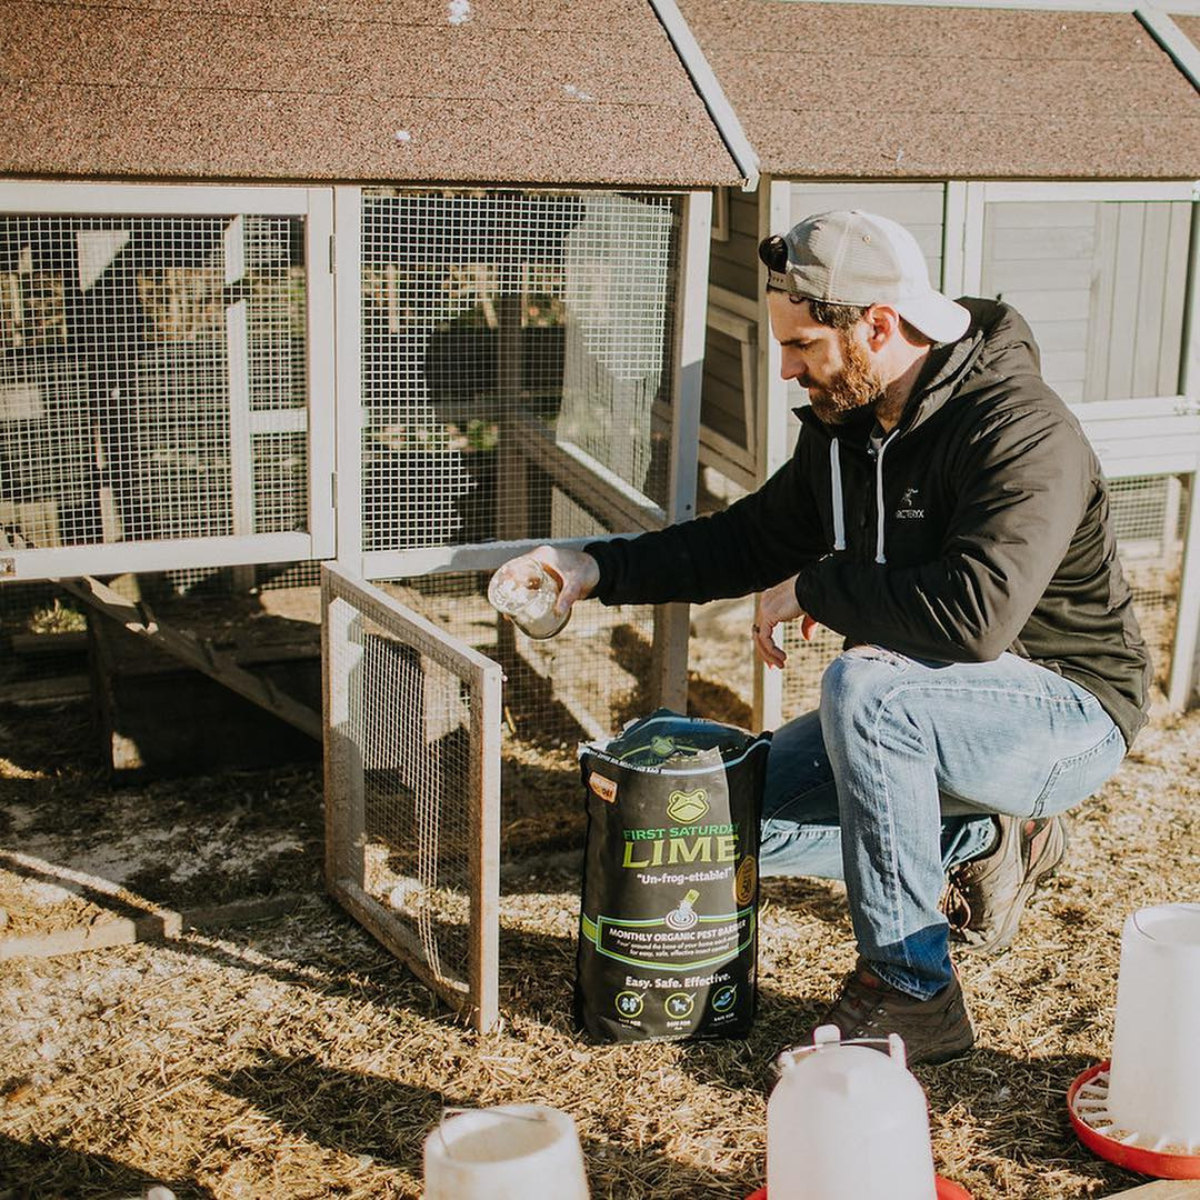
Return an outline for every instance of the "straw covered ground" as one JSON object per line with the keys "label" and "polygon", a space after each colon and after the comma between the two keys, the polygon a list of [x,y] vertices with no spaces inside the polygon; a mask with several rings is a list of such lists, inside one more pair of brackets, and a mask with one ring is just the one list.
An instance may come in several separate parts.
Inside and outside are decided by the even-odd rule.
{"label": "straw covered ground", "polygon": [[[759,1082],[764,1063],[806,1027],[853,961],[848,924],[839,886],[768,881],[763,890],[760,1017],[747,1042],[589,1046],[571,1030],[570,1008],[579,880],[574,854],[505,866],[502,943],[504,1031],[480,1038],[454,1022],[393,958],[325,897],[321,889],[321,780],[315,765],[114,787],[88,757],[87,707],[0,709],[0,899],[9,938],[91,925],[156,904],[194,914],[182,937],[68,955],[0,961],[0,1197],[127,1197],[161,1182],[179,1197],[419,1197],[421,1145],[445,1107],[539,1100],[567,1110],[579,1124],[594,1197],[743,1198],[763,1181],[765,1108]],[[1063,1097],[1074,1076],[1109,1051],[1122,920],[1137,906],[1200,897],[1200,714],[1157,718],[1115,780],[1075,815],[1068,865],[1038,897],[1010,954],[961,964],[979,1030],[979,1050],[960,1063],[916,1071],[929,1094],[937,1169],[979,1199],[1108,1197],[1138,1182],[1087,1153],[1070,1130]],[[582,830],[574,755],[561,748],[541,753],[539,777],[562,780],[543,795],[546,819],[561,831]],[[212,909],[247,899],[263,902],[259,909]]]}

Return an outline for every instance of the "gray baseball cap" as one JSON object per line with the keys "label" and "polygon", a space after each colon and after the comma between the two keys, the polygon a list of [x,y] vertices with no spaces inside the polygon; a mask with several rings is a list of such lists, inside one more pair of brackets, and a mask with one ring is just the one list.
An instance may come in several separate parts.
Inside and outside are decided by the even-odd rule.
{"label": "gray baseball cap", "polygon": [[875,304],[887,304],[924,335],[936,342],[953,342],[962,337],[971,322],[968,310],[932,287],[923,254],[911,233],[898,223],[884,217],[857,210],[836,210],[813,215],[795,225],[786,235],[767,238],[759,246],[759,256],[768,268],[768,289],[785,292],[798,299],[814,299],[831,303],[865,307]]}

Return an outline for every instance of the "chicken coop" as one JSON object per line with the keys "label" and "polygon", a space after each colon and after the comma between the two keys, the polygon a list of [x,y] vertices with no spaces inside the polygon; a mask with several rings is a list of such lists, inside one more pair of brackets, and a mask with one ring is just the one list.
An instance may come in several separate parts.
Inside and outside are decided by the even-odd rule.
{"label": "chicken coop", "polygon": [[[942,0],[932,5],[808,3],[766,4],[733,8],[716,0],[680,0],[680,7],[761,164],[758,191],[718,190],[714,220],[700,439],[703,503],[720,505],[762,481],[790,455],[798,427],[790,412],[805,396],[795,383],[781,381],[763,299],[765,277],[756,257],[757,241],[825,208],[860,207],[892,218],[915,232],[935,285],[948,294],[1004,298],[1028,319],[1040,349],[1044,376],[1079,416],[1106,469],[1122,559],[1163,690],[1173,708],[1184,708],[1193,697],[1200,604],[1200,367],[1197,163],[1200,159],[1200,16],[1189,0],[1163,4],[968,4]],[[742,665],[729,675],[759,725],[770,727],[815,705],[821,671],[840,643],[824,633],[808,645],[789,629],[787,674]],[[715,629],[750,620],[746,611],[697,617]]]}
{"label": "chicken coop", "polygon": [[[559,638],[537,643],[500,619],[486,602],[486,578],[506,558],[545,541],[574,545],[658,528],[757,487],[790,453],[799,391],[781,381],[767,323],[756,243],[820,207],[863,205],[914,228],[942,290],[1006,297],[1031,320],[1048,377],[1080,415],[1110,475],[1122,556],[1172,704],[1190,700],[1200,609],[1200,488],[1198,229],[1200,15],[1105,0],[1047,8],[781,0],[579,0],[549,5],[392,2],[371,7],[303,0],[284,15],[240,3],[157,1],[138,10],[14,0],[5,52],[12,119],[0,144],[0,608],[30,590],[71,591],[95,628],[122,628],[325,746],[327,884],[341,903],[480,1029],[496,1021],[497,897],[502,863],[523,855],[549,862],[581,840],[575,747],[665,703],[761,729],[808,708],[835,639],[790,645],[787,675],[759,671],[746,643],[750,601],[656,608],[580,606]],[[321,698],[288,695],[245,653],[188,628],[119,583],[167,579],[167,593],[220,579],[231,591],[319,581],[307,628],[321,627]]]}
{"label": "chicken coop", "polygon": [[[656,703],[686,703],[687,608],[625,608],[578,616],[551,649],[523,638],[486,604],[486,578],[503,560],[544,541],[572,544],[660,527],[693,511],[712,188],[748,178],[694,78],[704,67],[672,4],[587,0],[562,6],[432,5],[396,0],[363,19],[358,7],[303,3],[278,16],[234,4],[164,5],[113,14],[95,6],[16,3],[6,52],[16,117],[0,149],[0,600],[55,582],[84,605],[92,626],[114,622],[326,744],[329,886],[340,901],[482,1027],[495,1020],[495,891],[502,802],[520,816],[525,776],[571,791],[573,746]],[[117,586],[122,580],[232,578],[235,590],[279,574],[315,585],[317,564],[330,563],[323,612],[325,714],[286,694],[230,652]]]}

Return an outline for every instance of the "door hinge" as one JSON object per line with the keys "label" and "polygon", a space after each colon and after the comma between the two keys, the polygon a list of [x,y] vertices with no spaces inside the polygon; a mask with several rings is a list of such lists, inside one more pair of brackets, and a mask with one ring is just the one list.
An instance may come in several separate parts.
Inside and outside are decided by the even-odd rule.
{"label": "door hinge", "polygon": [[338,489],[337,485],[338,477],[336,472],[332,472],[330,478],[330,500],[332,508],[336,509],[338,501]]}
{"label": "door hinge", "polygon": [[330,274],[336,274],[336,234],[329,234],[329,270]]}

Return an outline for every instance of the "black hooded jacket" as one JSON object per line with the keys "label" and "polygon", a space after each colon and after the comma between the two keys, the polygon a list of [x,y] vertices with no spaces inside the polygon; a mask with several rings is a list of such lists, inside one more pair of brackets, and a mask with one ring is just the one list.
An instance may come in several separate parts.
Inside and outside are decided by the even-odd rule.
{"label": "black hooded jacket", "polygon": [[703,601],[760,591],[797,573],[796,596],[803,611],[851,641],[876,644],[911,657],[944,662],[989,661],[1010,650],[1066,677],[1094,693],[1130,743],[1145,720],[1150,664],[1116,553],[1106,485],[1097,459],[1073,414],[1041,378],[1037,347],[1025,319],[1003,303],[966,299],[973,321],[961,341],[934,349],[901,419],[877,453],[870,443],[875,420],[868,411],[841,425],[825,425],[809,407],[798,410],[801,428],[794,455],[763,487],[722,512],[634,538],[587,545],[601,567],[596,595],[603,603]]}

